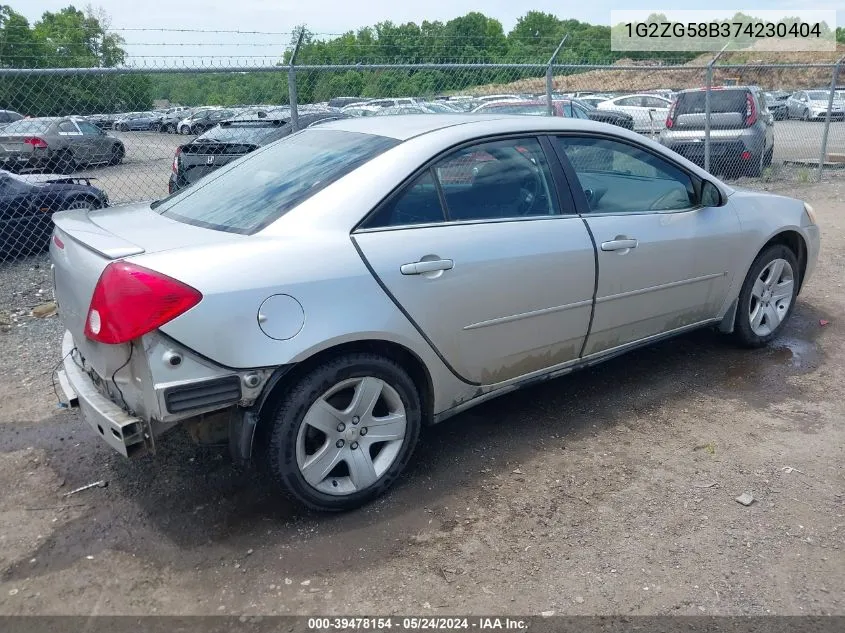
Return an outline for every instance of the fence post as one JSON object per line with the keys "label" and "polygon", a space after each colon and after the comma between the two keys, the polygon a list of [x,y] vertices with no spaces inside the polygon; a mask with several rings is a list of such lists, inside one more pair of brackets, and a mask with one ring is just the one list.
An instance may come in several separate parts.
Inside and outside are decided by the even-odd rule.
{"label": "fence post", "polygon": [[288,71],[288,79],[289,99],[291,111],[290,122],[292,131],[298,131],[298,125],[297,91],[296,82],[296,73],[294,64],[306,30],[302,28],[299,33],[295,47],[291,56]]}
{"label": "fence post", "polygon": [[550,117],[554,115],[553,96],[553,64],[561,50],[569,34],[565,34],[550,58],[548,62],[546,74],[546,87],[547,109],[547,113]]}
{"label": "fence post", "polygon": [[728,46],[727,43],[713,58],[708,64],[706,70],[705,114],[704,163],[704,170],[710,172],[711,146],[710,142],[711,132],[711,99],[713,76],[713,66]]}
{"label": "fence post", "polygon": [[826,115],[822,138],[817,176],[817,180],[821,182],[823,168],[827,152],[827,148],[831,118],[831,113],[841,64],[845,60],[845,56],[841,56],[836,62],[833,69]]}

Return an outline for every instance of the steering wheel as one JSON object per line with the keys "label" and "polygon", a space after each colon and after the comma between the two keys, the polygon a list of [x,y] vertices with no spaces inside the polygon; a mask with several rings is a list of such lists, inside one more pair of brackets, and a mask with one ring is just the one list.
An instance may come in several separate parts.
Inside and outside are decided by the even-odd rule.
{"label": "steering wheel", "polygon": [[529,215],[533,211],[542,188],[542,181],[538,170],[532,170],[530,176],[526,176],[520,189],[520,197],[519,206],[516,213],[521,216]]}

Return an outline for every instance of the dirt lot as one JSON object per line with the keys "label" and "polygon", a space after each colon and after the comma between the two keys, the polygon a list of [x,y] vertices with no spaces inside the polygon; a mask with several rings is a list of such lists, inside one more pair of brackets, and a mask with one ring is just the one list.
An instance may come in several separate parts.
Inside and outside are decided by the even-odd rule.
{"label": "dirt lot", "polygon": [[[491,402],[425,433],[411,468],[392,494],[363,510],[339,516],[311,515],[271,495],[252,472],[235,470],[222,449],[198,449],[178,434],[154,458],[125,462],[85,427],[76,412],[57,409],[49,374],[56,362],[60,327],[55,317],[40,320],[25,316],[42,299],[47,270],[28,261],[0,272],[0,308],[13,308],[12,324],[0,333],[0,553],[0,614],[103,614],[361,614],[365,613],[506,614],[845,614],[845,294],[845,186],[841,179],[824,185],[769,186],[812,202],[823,226],[823,252],[817,273],[804,291],[785,335],[770,349],[743,352],[715,333],[703,331],[613,360],[602,366]],[[102,479],[109,484],[63,499],[65,491]],[[733,498],[749,491],[757,501],[745,508]]]}

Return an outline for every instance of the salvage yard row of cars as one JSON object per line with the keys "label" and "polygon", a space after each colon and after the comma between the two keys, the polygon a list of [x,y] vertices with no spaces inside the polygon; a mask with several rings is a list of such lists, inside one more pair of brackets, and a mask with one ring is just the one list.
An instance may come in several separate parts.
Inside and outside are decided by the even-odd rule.
{"label": "salvage yard row of cars", "polygon": [[[175,107],[163,112],[81,117],[25,118],[8,111],[0,111],[10,121],[0,125],[0,168],[11,173],[38,170],[68,175],[83,167],[121,164],[126,152],[123,141],[104,130],[109,127],[120,132],[153,129],[197,136],[176,148],[167,189],[172,194],[231,161],[292,133],[289,106],[257,105],[235,108],[197,108]],[[774,121],[787,118],[818,119],[826,113],[828,92],[811,90],[792,93],[764,93],[753,87],[734,86],[715,88],[711,96],[711,173],[732,176],[759,176],[772,162],[774,151]],[[664,91],[616,97],[605,94],[555,94],[550,111],[554,116],[607,123],[655,137],[659,142],[700,166],[704,164],[705,94],[701,88],[676,92]],[[341,96],[326,103],[300,106],[300,127],[307,127],[342,118],[422,114],[528,115],[548,116],[550,104],[535,95],[487,95],[482,97],[456,96],[425,101],[413,98],[362,99]],[[45,212],[16,202],[6,206],[0,234],[0,258],[36,252],[47,247],[46,233],[39,228]],[[842,119],[845,106],[835,99],[831,113],[833,120]],[[20,230],[28,222],[33,223],[33,231]]]}

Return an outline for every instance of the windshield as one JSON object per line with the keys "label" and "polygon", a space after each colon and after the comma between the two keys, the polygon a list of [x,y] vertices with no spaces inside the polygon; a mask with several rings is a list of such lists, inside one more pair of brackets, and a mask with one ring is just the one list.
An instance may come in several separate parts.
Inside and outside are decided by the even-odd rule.
{"label": "windshield", "polygon": [[262,229],[319,191],[398,143],[396,139],[366,134],[311,128],[285,138],[247,155],[212,173],[191,186],[152,204],[151,208],[169,218],[207,228],[244,234],[252,234]]}
{"label": "windshield", "polygon": [[807,94],[809,99],[815,101],[821,101],[829,99],[829,92],[823,91],[808,91]]}
{"label": "windshield", "polygon": [[49,129],[51,125],[50,121],[26,119],[22,119],[9,124],[3,130],[3,134],[24,133],[46,133]]}
{"label": "windshield", "polygon": [[287,125],[274,126],[263,124],[254,125],[244,124],[222,127],[216,127],[203,134],[196,139],[194,143],[210,142],[233,143],[260,144],[268,138],[280,132]]}

